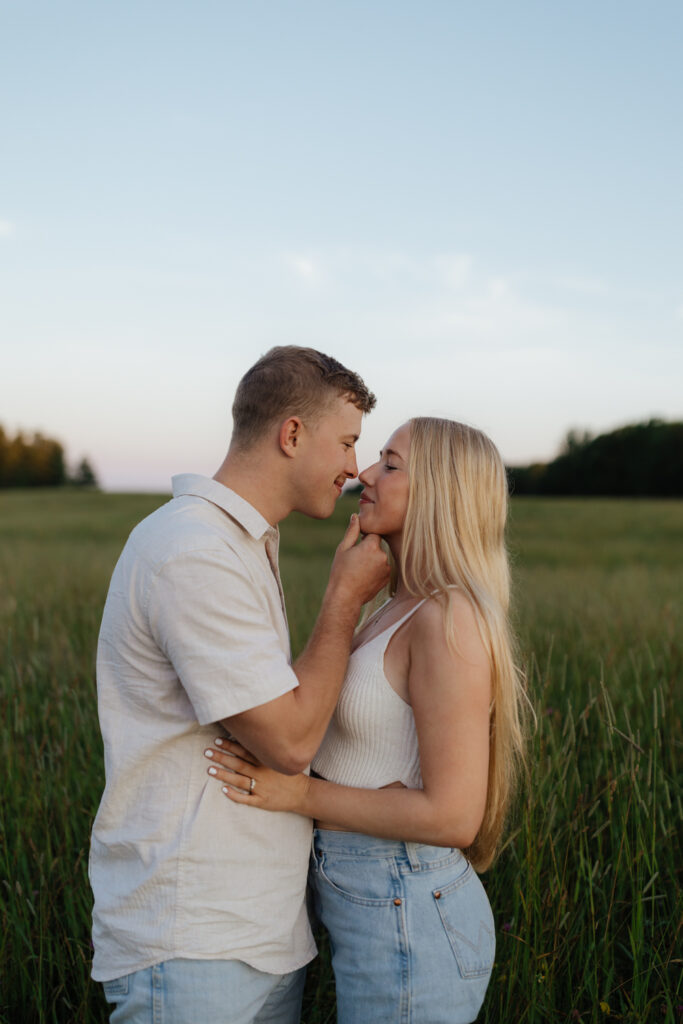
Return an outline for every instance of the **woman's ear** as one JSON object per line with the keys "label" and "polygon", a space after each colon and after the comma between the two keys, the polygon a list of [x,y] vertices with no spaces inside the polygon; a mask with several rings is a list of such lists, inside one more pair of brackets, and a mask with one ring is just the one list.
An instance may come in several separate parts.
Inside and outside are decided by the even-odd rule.
{"label": "woman's ear", "polygon": [[296,456],[300,441],[303,428],[303,423],[299,417],[293,416],[283,422],[280,428],[279,438],[280,448],[285,455],[291,458]]}

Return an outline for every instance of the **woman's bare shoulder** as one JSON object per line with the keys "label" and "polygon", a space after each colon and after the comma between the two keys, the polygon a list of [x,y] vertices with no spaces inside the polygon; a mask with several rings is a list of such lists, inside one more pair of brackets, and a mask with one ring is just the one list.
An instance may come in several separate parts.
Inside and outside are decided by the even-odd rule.
{"label": "woman's bare shoulder", "polygon": [[458,588],[452,588],[445,594],[436,595],[427,599],[418,609],[413,618],[413,627],[410,638],[412,648],[419,648],[423,655],[429,656],[430,652],[439,657],[446,655],[453,657],[453,650],[448,646],[447,627],[448,621],[452,630],[458,656],[470,662],[478,663],[489,662],[481,635],[477,616],[472,602],[468,595]]}

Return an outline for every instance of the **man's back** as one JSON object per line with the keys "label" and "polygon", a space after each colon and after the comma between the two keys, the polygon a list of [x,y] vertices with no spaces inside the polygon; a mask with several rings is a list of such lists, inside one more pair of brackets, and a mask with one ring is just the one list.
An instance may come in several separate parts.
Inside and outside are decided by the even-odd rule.
{"label": "man's back", "polygon": [[106,787],[93,829],[90,870],[95,899],[93,976],[98,980],[112,979],[168,959],[238,959],[266,971],[284,973],[305,964],[315,952],[303,904],[310,822],[293,815],[250,814],[227,801],[207,776],[202,752],[213,740],[219,720],[278,697],[298,684],[290,663],[288,633],[276,566],[277,532],[249,505],[218,482],[197,476],[174,479],[174,499],[142,522],[131,534],[115,570],[105,608],[98,650],[98,702],[105,749]]}

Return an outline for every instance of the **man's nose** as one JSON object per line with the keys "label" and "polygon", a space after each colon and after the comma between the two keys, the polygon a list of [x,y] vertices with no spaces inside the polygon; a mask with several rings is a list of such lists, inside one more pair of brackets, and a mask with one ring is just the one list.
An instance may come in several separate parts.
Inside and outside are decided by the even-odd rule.
{"label": "man's nose", "polygon": [[351,454],[351,462],[347,467],[345,471],[347,477],[351,479],[358,477],[358,468],[356,455],[354,450]]}

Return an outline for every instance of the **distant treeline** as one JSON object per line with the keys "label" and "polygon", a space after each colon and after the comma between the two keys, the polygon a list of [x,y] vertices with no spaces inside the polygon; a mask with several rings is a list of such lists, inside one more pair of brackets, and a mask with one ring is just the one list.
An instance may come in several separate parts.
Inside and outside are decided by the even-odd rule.
{"label": "distant treeline", "polygon": [[87,459],[82,459],[73,473],[69,473],[66,463],[63,446],[57,441],[38,433],[27,435],[20,431],[13,438],[6,433],[0,425],[0,488],[58,486],[69,484],[79,486],[97,486],[97,479]]}
{"label": "distant treeline", "polygon": [[512,494],[521,495],[567,495],[677,497],[683,496],[683,422],[667,423],[657,420],[624,427],[596,437],[571,431],[567,436],[561,453],[550,463],[508,468]]}

